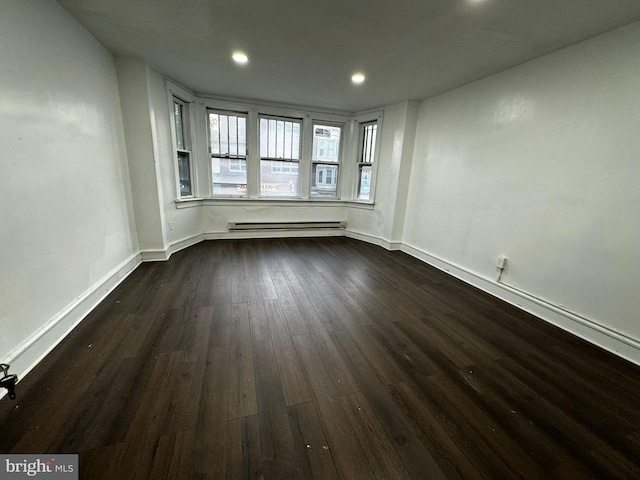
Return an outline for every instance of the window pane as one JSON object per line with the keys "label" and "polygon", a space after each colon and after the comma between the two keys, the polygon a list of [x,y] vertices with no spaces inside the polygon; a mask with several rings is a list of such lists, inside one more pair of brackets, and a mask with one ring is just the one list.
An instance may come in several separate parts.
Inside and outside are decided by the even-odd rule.
{"label": "window pane", "polygon": [[292,149],[292,154],[291,158],[298,160],[300,159],[300,131],[301,127],[300,123],[293,123],[292,128],[293,128]]}
{"label": "window pane", "polygon": [[247,156],[246,131],[246,117],[238,117],[238,156]]}
{"label": "window pane", "polygon": [[371,177],[372,171],[372,166],[361,166],[359,174],[358,195],[358,199],[369,200],[370,194]]}
{"label": "window pane", "polygon": [[220,145],[219,122],[219,114],[210,114],[209,117],[210,139],[211,145],[211,150],[212,154],[216,155],[220,155]]}
{"label": "window pane", "polygon": [[220,155],[229,155],[229,133],[228,124],[229,124],[227,115],[219,115],[219,127],[220,149]]}
{"label": "window pane", "polygon": [[271,174],[290,174],[294,173],[297,174],[299,169],[299,164],[296,162],[274,161],[276,160],[270,162],[271,166]]}
{"label": "window pane", "polygon": [[229,171],[232,172],[246,172],[246,160],[242,159],[236,159],[233,158],[229,159]]}
{"label": "window pane", "polygon": [[298,173],[299,167],[298,162],[291,162],[268,160],[261,160],[261,196],[294,197],[299,196],[298,191]]}
{"label": "window pane", "polygon": [[373,163],[375,156],[376,137],[377,131],[377,123],[372,124],[364,125],[363,132],[362,147],[361,162],[366,163]]}
{"label": "window pane", "polygon": [[286,122],[285,127],[283,139],[284,147],[282,158],[294,158],[292,155],[292,146],[293,130],[291,122]]}
{"label": "window pane", "polygon": [[179,152],[178,155],[178,168],[180,187],[180,196],[192,196],[192,190],[189,153]]}
{"label": "window pane", "polygon": [[264,157],[268,157],[268,120],[263,118],[260,121],[260,137],[259,141],[260,145],[260,156],[264,158]]}
{"label": "window pane", "polygon": [[246,157],[246,118],[238,115],[228,115],[220,113],[209,113],[209,126],[211,146],[211,154],[215,156],[233,156]]}
{"label": "window pane", "polygon": [[236,156],[238,155],[238,117],[234,116],[229,116],[229,128],[228,132],[229,140],[229,155]]}
{"label": "window pane", "polygon": [[182,150],[186,149],[184,136],[183,115],[183,105],[177,102],[174,102],[174,120],[175,124],[176,140],[177,148]]}
{"label": "window pane", "polygon": [[277,122],[274,120],[269,120],[269,124],[268,139],[269,142],[268,157],[275,158],[277,157],[277,152],[276,148],[277,140]]}
{"label": "window pane", "polygon": [[246,117],[241,115],[209,112],[209,126],[211,145],[212,165],[212,186],[214,195],[224,195],[241,196],[247,194],[246,125]]}
{"label": "window pane", "polygon": [[246,159],[236,159],[212,157],[213,195],[233,195],[235,196],[246,195],[247,191],[247,173],[246,169],[247,163]]}
{"label": "window pane", "polygon": [[337,193],[338,165],[313,164],[312,179],[311,192],[311,196],[316,197],[336,197]]}
{"label": "window pane", "polygon": [[339,158],[339,147],[341,135],[341,128],[332,126],[314,125],[313,148],[312,159],[330,162],[338,162]]}
{"label": "window pane", "polygon": [[300,138],[301,124],[297,121],[261,118],[260,121],[260,155],[262,158],[295,160],[299,160],[300,156]]}
{"label": "window pane", "polygon": [[279,120],[276,125],[276,158],[289,158],[291,157],[285,157],[284,149],[285,139],[285,122]]}

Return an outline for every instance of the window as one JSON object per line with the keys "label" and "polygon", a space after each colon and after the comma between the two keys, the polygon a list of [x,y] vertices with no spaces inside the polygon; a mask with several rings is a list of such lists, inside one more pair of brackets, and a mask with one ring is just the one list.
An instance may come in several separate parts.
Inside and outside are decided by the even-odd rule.
{"label": "window", "polygon": [[237,196],[246,195],[247,189],[247,139],[246,129],[247,119],[245,114],[208,110],[208,116],[213,194]]}
{"label": "window", "polygon": [[342,133],[342,128],[338,126],[325,125],[321,124],[313,124],[313,138],[311,188],[310,192],[312,197],[337,197],[337,187],[340,151],[340,144]]}
{"label": "window", "polygon": [[299,197],[299,163],[301,152],[301,139],[302,121],[297,119],[274,117],[260,117],[259,121],[260,167],[260,196]]}
{"label": "window", "polygon": [[373,165],[375,157],[376,149],[377,121],[366,123],[361,124],[360,131],[360,138],[358,154],[358,174],[357,199],[362,200],[370,200],[371,192],[371,185],[373,169]]}
{"label": "window", "polygon": [[337,166],[318,165],[315,169],[315,184],[319,189],[324,187],[333,188],[334,191],[337,184]]}
{"label": "window", "polygon": [[299,168],[299,163],[295,162],[271,161],[271,174],[298,174]]}
{"label": "window", "polygon": [[[199,97],[168,81],[167,87],[171,132],[174,136],[174,159],[176,202],[182,208],[205,204],[239,204],[246,201],[290,205],[302,202],[324,202],[325,207],[340,200],[373,203],[375,192],[383,113],[371,111],[353,116],[346,113],[308,110],[304,107],[255,104],[238,100]],[[214,202],[204,202],[208,197]]]}
{"label": "window", "polygon": [[174,96],[173,101],[173,111],[175,131],[175,137],[177,153],[177,164],[179,188],[179,193],[180,197],[188,197],[193,195],[193,188],[191,162],[191,145],[189,132],[188,111],[187,104]]}
{"label": "window", "polygon": [[245,172],[247,171],[246,166],[246,160],[236,159],[229,159],[229,171],[232,172]]}

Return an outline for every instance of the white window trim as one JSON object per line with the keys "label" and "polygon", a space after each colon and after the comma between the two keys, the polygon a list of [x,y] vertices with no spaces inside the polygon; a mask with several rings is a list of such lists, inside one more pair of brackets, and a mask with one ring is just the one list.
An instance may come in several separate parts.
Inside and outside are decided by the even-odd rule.
{"label": "white window trim", "polygon": [[[196,166],[196,160],[195,147],[198,142],[193,130],[195,123],[195,114],[193,106],[195,105],[195,98],[188,92],[179,86],[167,81],[167,96],[168,100],[172,151],[174,175],[174,182],[176,199],[185,199],[185,200],[197,198],[198,184],[198,169]],[[186,107],[186,117],[183,117],[183,134],[188,137],[188,142],[189,150],[178,149],[174,112],[174,100],[177,100]],[[186,152],[189,154],[191,190],[191,195],[185,196],[181,195],[178,156],[178,152]]]}
{"label": "white window trim", "polygon": [[[375,204],[375,194],[377,183],[377,173],[379,162],[381,145],[383,116],[382,112],[371,112],[371,113],[358,116],[354,118],[354,132],[353,139],[355,143],[353,163],[354,169],[354,177],[352,183],[352,190],[350,193],[351,202],[367,204]],[[358,199],[359,174],[361,147],[361,134],[363,125],[377,121],[377,126],[375,148],[373,159],[371,164],[372,168],[369,199]]]}
{"label": "white window trim", "polygon": [[[208,198],[228,198],[230,199],[245,198],[249,196],[249,187],[250,177],[249,172],[250,168],[249,153],[252,149],[250,145],[250,112],[246,109],[232,110],[216,108],[206,106],[204,110],[205,112],[205,123],[204,127],[205,131],[208,172],[207,180],[209,193]],[[211,144],[209,120],[209,113],[211,112],[226,115],[234,115],[246,117],[246,151],[244,156],[240,155],[235,157],[228,155],[215,156],[218,158],[226,158],[230,159],[234,158],[246,160],[247,164],[246,170],[247,178],[247,193],[238,195],[213,194],[213,178],[212,159],[214,156],[211,150]]]}
{"label": "white window trim", "polygon": [[[257,131],[258,165],[259,163],[258,181],[259,185],[258,198],[265,199],[299,199],[303,198],[301,176],[307,172],[303,170],[302,163],[306,146],[305,139],[306,123],[304,117],[291,115],[287,116],[263,113],[262,108],[258,113],[258,121],[256,125]],[[300,133],[298,159],[293,159],[273,157],[262,157],[260,150],[260,143],[261,139],[260,134],[260,123],[262,119],[290,122],[300,124]],[[262,171],[261,169],[262,161],[278,161],[290,163],[296,163],[298,166],[296,190],[298,194],[294,196],[262,195]]]}
{"label": "white window trim", "polygon": [[[195,187],[193,173],[193,156],[192,147],[190,112],[190,104],[175,96],[172,98],[174,135],[176,164],[177,175],[176,180],[178,193],[181,198],[189,198],[194,197],[194,193]],[[191,193],[186,195],[182,194],[182,177],[180,174],[180,156],[186,156],[188,163],[189,183]],[[181,114],[182,138],[183,148],[178,147],[177,129],[175,123],[175,109],[176,105],[180,105]]]}
{"label": "white window trim", "polygon": [[336,195],[329,197],[311,196],[309,197],[315,200],[319,200],[320,198],[331,199],[339,199],[343,198],[341,187],[343,183],[342,179],[344,171],[344,157],[347,150],[345,146],[347,138],[347,123],[343,122],[336,122],[326,121],[322,119],[315,118],[311,123],[312,134],[310,139],[311,145],[311,149],[313,149],[313,130],[316,125],[324,125],[332,127],[337,127],[341,129],[338,156],[338,161],[334,162],[323,160],[313,160],[313,152],[310,156],[310,162],[309,189],[311,189],[311,185],[313,181],[313,165],[334,165],[338,167],[338,177],[336,185]]}

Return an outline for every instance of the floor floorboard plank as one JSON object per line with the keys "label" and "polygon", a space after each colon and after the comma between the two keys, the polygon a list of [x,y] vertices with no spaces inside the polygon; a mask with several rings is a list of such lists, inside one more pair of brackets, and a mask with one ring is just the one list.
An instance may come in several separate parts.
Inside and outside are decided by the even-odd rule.
{"label": "floor floorboard plank", "polygon": [[470,480],[502,478],[565,479],[640,479],[640,368],[403,253],[343,237],[205,241],[173,254],[169,261],[142,263],[16,386],[17,400],[0,400],[0,453],[79,453],[81,477],[93,480],[318,479],[420,478]]}

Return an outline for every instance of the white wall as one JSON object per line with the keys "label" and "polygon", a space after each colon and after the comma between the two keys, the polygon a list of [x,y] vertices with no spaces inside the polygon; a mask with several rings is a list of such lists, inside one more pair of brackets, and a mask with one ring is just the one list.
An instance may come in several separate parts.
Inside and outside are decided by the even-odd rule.
{"label": "white wall", "polygon": [[[175,166],[170,119],[171,111],[165,78],[150,70],[148,89],[157,140],[157,160],[163,199],[162,203],[169,252],[207,238],[250,236],[252,233],[229,234],[228,222],[347,221],[347,229],[363,234],[366,239],[390,238],[393,225],[397,182],[400,174],[400,163],[403,158],[410,163],[407,153],[413,146],[413,137],[409,135],[410,141],[403,143],[405,122],[408,110],[417,112],[417,105],[407,102],[385,109],[379,171],[382,176],[376,194],[376,206],[346,207],[344,203],[323,204],[319,201],[312,205],[308,202],[266,201],[208,201],[185,208],[177,208],[175,203],[176,193]],[[193,164],[200,175],[194,182],[197,186],[196,196],[208,196],[207,166],[210,161],[206,146],[205,103],[172,83],[170,87],[187,100],[196,100],[189,105],[194,134],[193,149]],[[343,181],[348,181],[347,162],[354,160],[345,158],[341,173]],[[389,130],[387,134],[387,109],[390,113]],[[405,148],[403,157],[403,146],[409,142],[410,148]],[[332,234],[336,232],[324,232],[321,234]]]}
{"label": "white wall", "polygon": [[497,279],[495,263],[498,254],[508,255],[509,263],[502,282],[574,313],[594,326],[630,337],[631,343],[640,341],[640,247],[640,22],[425,101],[420,107],[403,242],[409,246],[486,279]]}
{"label": "white wall", "polygon": [[[151,113],[154,122],[157,139],[157,159],[162,195],[162,211],[165,218],[165,229],[168,246],[183,240],[192,238],[201,232],[201,213],[199,208],[176,209],[175,201],[177,192],[175,162],[176,162],[172,139],[172,132],[170,122],[173,117],[172,106],[168,101],[167,85],[164,77],[149,68],[148,83]],[[196,106],[192,105],[189,111],[190,116],[195,119],[196,112],[192,111]],[[195,156],[195,150],[192,154],[192,161]]]}
{"label": "white wall", "polygon": [[4,1],[0,18],[0,140],[3,150],[0,166],[0,317],[0,361],[14,363],[12,371],[19,374],[27,370],[124,275],[135,267],[137,250],[114,58],[83,28],[55,2],[32,0]]}
{"label": "white wall", "polygon": [[[169,252],[206,238],[218,238],[230,235],[228,229],[228,222],[248,222],[257,221],[264,222],[345,220],[344,206],[298,205],[292,202],[275,205],[265,201],[249,202],[235,201],[220,201],[215,204],[199,204],[186,208],[177,208],[175,201],[177,193],[175,163],[170,122],[172,113],[165,78],[150,70],[149,83],[149,92],[157,139],[157,160],[159,167],[163,214],[166,219],[166,232]],[[192,141],[192,159],[195,173],[201,175],[194,182],[201,196],[207,196],[209,183],[207,166],[210,161],[206,146],[206,109],[201,100],[197,100],[189,105],[194,137]],[[235,236],[246,236],[251,234],[243,233]]]}
{"label": "white wall", "polygon": [[162,200],[162,191],[160,187],[160,167],[158,163],[158,146],[155,121],[151,106],[150,78],[153,74],[145,62],[140,59],[119,56],[116,61],[121,106],[133,199],[133,203],[139,248],[145,253],[164,252],[167,243],[164,213],[161,208]]}
{"label": "white wall", "polygon": [[406,101],[399,104],[385,107],[382,123],[379,155],[376,176],[375,205],[368,209],[353,205],[347,208],[347,226],[350,231],[359,235],[354,236],[391,248],[398,248],[402,237],[406,204],[417,120],[418,104],[413,101]]}
{"label": "white wall", "polygon": [[[384,108],[375,206],[246,203],[219,203],[176,209],[175,171],[166,80],[137,59],[115,59],[56,3],[42,0],[12,0],[0,16],[0,138],[5,152],[0,163],[0,332],[0,361],[13,363],[16,374],[25,372],[139,262],[141,250],[164,252],[206,238],[226,235],[228,221],[346,220],[350,235],[394,248],[399,246],[494,285],[498,273],[493,264],[498,253],[510,257],[502,282],[576,314],[576,318],[625,338],[640,352],[640,325],[636,312],[640,310],[640,218],[640,161],[640,24],[635,24],[418,104],[408,101]],[[207,162],[202,149],[196,161]],[[589,339],[589,329],[577,332]]]}
{"label": "white wall", "polygon": [[293,204],[287,205],[260,205],[254,204],[247,205],[203,206],[203,232],[210,235],[227,232],[228,222],[250,222],[325,221],[341,221],[345,220],[344,206],[325,206],[321,205],[301,206]]}

